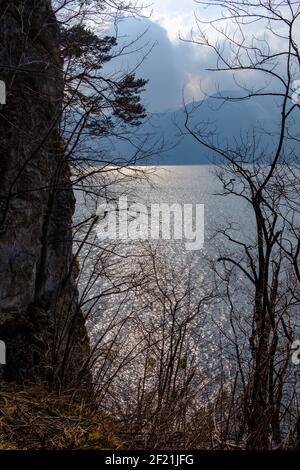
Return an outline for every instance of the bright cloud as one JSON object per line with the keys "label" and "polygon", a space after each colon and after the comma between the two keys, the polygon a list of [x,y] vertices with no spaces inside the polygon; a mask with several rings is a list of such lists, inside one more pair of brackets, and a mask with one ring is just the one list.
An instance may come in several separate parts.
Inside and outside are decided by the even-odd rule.
{"label": "bright cloud", "polygon": [[190,31],[194,23],[194,16],[195,4],[194,0],[153,0],[151,5],[152,13],[151,20],[158,23],[166,29],[169,39],[173,42],[177,42],[180,34],[184,35]]}
{"label": "bright cloud", "polygon": [[[128,64],[128,69],[135,69],[135,66],[141,62],[138,72],[139,75],[149,80],[144,97],[150,111],[159,112],[179,108],[182,104],[183,93],[187,101],[202,99],[205,94],[215,93],[216,89],[225,90],[231,90],[236,89],[232,74],[227,72],[211,73],[206,70],[215,66],[215,57],[211,49],[184,42],[179,40],[179,36],[189,38],[192,28],[197,38],[197,31],[195,13],[199,19],[207,19],[220,15],[220,9],[215,7],[207,9],[202,7],[193,0],[151,0],[151,6],[148,12],[152,11],[151,18],[125,19],[119,27],[120,38],[130,42],[147,30],[146,34],[134,47],[142,52],[130,55],[123,58]],[[262,23],[252,23],[245,27],[248,41],[258,41],[258,47],[262,46],[265,39],[273,51],[280,51],[282,47],[282,39],[277,35],[272,34]],[[246,88],[251,83],[258,87],[267,86],[268,80],[263,74],[248,73],[238,74],[235,78],[238,83]],[[235,25],[230,20],[222,26],[227,26],[227,31],[238,41],[238,33]],[[142,61],[143,49],[141,43],[155,44],[154,50]],[[209,27],[204,27],[210,40],[215,43],[220,37],[220,33],[211,31]],[[295,26],[296,40],[300,45],[300,19]],[[117,62],[122,70],[125,64]]]}

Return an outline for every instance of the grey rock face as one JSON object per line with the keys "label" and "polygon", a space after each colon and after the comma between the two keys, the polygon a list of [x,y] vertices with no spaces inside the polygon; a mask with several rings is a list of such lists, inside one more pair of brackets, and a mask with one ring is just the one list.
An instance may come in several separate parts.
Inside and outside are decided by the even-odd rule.
{"label": "grey rock face", "polygon": [[75,202],[70,181],[70,169],[65,157],[58,129],[63,97],[62,63],[59,58],[59,29],[48,1],[10,1],[0,1],[0,79],[7,84],[7,103],[0,106],[0,340],[5,341],[7,349],[7,364],[1,374],[5,380],[30,381],[49,380],[52,384],[56,382],[70,386],[76,380],[77,374],[88,353],[88,342],[82,314],[77,306],[76,265],[72,257],[72,240],[71,225]]}

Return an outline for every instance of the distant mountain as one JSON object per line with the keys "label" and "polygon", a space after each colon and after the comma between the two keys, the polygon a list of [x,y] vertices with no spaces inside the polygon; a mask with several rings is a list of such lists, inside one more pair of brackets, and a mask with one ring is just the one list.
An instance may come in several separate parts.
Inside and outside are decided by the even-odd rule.
{"label": "distant mountain", "polygon": [[[251,143],[255,134],[256,144],[260,149],[265,148],[267,152],[274,146],[279,129],[279,125],[281,117],[281,111],[279,103],[275,98],[265,97],[256,97],[245,100],[223,102],[213,96],[197,103],[189,103],[186,110],[190,113],[189,126],[197,130],[203,135],[222,145],[228,143],[232,145],[238,144],[242,141]],[[197,142],[193,136],[187,134],[185,127],[186,112],[183,108],[173,112],[169,112],[155,115],[138,129],[133,139],[136,145],[150,135],[148,145],[151,149],[155,148],[155,143],[159,139],[164,141],[164,149],[152,158],[152,162],[159,165],[206,164],[211,162],[215,154]],[[115,147],[120,156],[124,158],[134,152],[127,142],[118,142]],[[300,111],[297,123],[290,122],[290,127],[294,133],[296,126],[300,130]],[[232,92],[222,93],[227,96],[235,96]]]}

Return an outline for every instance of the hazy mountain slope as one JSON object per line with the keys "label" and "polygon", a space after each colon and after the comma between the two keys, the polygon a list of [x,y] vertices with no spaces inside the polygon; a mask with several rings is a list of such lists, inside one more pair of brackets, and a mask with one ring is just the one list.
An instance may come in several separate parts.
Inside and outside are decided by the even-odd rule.
{"label": "hazy mountain slope", "polygon": [[[276,142],[276,133],[278,132],[281,115],[280,107],[273,98],[258,97],[242,101],[223,102],[212,97],[197,103],[187,105],[188,112],[194,109],[189,122],[190,127],[196,128],[204,135],[208,135],[221,145],[240,143],[242,138],[251,142],[254,134],[257,143],[260,147],[264,147],[269,153]],[[153,162],[157,164],[203,164],[208,163],[214,158],[214,154],[202,146],[190,135],[182,135],[187,133],[184,125],[186,117],[184,108],[171,112],[154,115],[137,131],[134,141],[137,145],[139,141],[150,135],[149,148],[153,147],[155,141],[160,138],[164,140],[166,150],[153,157]],[[132,149],[128,143],[117,142],[115,149],[123,159],[132,154]],[[295,129],[295,124],[291,124],[291,128]],[[233,96],[232,91],[227,94]],[[300,126],[298,121],[296,125]]]}

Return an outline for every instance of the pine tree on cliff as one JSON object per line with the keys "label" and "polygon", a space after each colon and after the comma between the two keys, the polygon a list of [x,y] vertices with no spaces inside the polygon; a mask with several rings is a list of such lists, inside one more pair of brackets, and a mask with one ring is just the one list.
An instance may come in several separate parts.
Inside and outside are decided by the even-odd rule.
{"label": "pine tree on cliff", "polygon": [[[0,78],[7,86],[7,103],[0,108],[0,340],[5,342],[7,353],[7,364],[2,367],[2,380],[39,382],[45,380],[52,386],[69,387],[76,384],[89,355],[89,344],[83,313],[78,306],[77,275],[77,259],[73,256],[72,219],[75,207],[70,168],[71,153],[66,151],[66,144],[63,139],[61,122],[68,109],[81,109],[83,125],[72,134],[84,131],[93,135],[110,133],[119,125],[138,125],[144,116],[144,109],[140,102],[139,94],[145,84],[144,80],[136,80],[133,74],[124,74],[115,80],[103,78],[102,73],[103,64],[111,59],[111,49],[117,44],[114,37],[101,37],[90,31],[79,16],[70,22],[59,23],[49,1],[19,0],[15,1],[0,1]],[[100,2],[90,2],[98,11]],[[74,0],[74,8],[79,4]]]}

